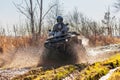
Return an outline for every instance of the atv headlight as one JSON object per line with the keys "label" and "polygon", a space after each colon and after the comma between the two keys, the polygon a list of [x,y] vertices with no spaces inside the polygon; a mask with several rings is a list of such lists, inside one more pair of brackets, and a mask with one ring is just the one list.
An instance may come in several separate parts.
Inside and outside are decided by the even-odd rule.
{"label": "atv headlight", "polygon": [[68,39],[64,40],[67,42],[68,42]]}
{"label": "atv headlight", "polygon": [[75,35],[71,35],[71,37],[77,36]]}

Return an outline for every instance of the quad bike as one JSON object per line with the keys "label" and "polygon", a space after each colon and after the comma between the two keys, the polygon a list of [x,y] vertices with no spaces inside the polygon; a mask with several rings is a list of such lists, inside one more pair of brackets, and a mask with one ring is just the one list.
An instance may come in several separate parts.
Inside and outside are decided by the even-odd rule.
{"label": "quad bike", "polygon": [[[79,34],[75,32],[68,32],[65,34],[63,34],[59,36],[54,36],[56,37],[53,36],[47,39],[44,44],[45,48],[50,49],[52,48],[55,49],[62,47],[64,47],[65,44],[69,44],[70,42],[70,40],[71,42],[73,38],[75,41],[75,37],[76,39]],[[79,42],[77,38],[76,40],[78,42]]]}
{"label": "quad bike", "polygon": [[[47,38],[44,44],[45,48],[43,56],[43,60],[50,63],[54,62],[52,63],[67,64],[71,64],[71,63],[73,64],[77,62],[78,60],[78,55],[82,56],[83,58],[85,54],[85,53],[86,53],[84,48],[82,44],[82,41],[79,37],[80,34],[79,34],[75,32],[68,32],[59,36],[49,36],[48,40]],[[79,54],[80,52],[81,54]],[[84,54],[82,54],[83,52]]]}

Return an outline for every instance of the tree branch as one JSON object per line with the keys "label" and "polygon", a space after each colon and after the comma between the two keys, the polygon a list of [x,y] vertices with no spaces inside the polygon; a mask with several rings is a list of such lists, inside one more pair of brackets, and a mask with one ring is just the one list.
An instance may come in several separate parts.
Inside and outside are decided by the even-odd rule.
{"label": "tree branch", "polygon": [[53,7],[57,5],[56,3],[55,5],[51,6],[48,10],[43,16],[42,19],[46,18],[45,17]]}

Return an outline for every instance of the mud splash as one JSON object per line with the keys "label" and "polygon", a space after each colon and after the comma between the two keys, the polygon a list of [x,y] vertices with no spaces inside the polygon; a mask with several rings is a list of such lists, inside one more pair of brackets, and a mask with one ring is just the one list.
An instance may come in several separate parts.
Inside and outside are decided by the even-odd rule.
{"label": "mud splash", "polygon": [[45,51],[42,56],[42,61],[43,59],[42,63],[43,62],[42,64],[44,65],[48,64],[46,65],[59,65],[70,64],[74,64],[79,62],[82,61],[83,57],[84,59],[85,53],[85,48],[82,48],[84,47],[78,44],[73,44],[75,45],[68,44],[66,49],[65,50],[63,49],[58,49],[60,50],[56,49],[49,49],[51,50],[47,49],[43,50]]}
{"label": "mud splash", "polygon": [[[42,58],[43,62],[42,60],[43,63],[41,64],[46,65],[46,64],[51,65],[57,65],[72,64],[81,63],[82,61],[86,61],[86,50],[82,43],[82,42],[81,38],[75,37],[72,38],[67,42],[61,45],[59,45],[59,48],[55,49],[44,49],[43,56],[42,54]],[[85,38],[84,41],[86,40]]]}
{"label": "mud splash", "polygon": [[0,66],[6,68],[20,68],[29,67],[33,67],[38,65],[38,62],[39,64],[41,60],[39,59],[41,59],[42,49],[43,51],[42,47],[21,47],[23,48],[19,48],[13,51],[13,53],[5,53],[0,55]]}

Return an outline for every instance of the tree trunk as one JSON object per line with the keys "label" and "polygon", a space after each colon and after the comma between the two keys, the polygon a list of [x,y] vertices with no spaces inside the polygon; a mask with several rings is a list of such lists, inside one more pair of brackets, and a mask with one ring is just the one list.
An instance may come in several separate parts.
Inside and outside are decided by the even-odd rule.
{"label": "tree trunk", "polygon": [[34,34],[34,18],[33,5],[32,0],[30,0],[30,6],[31,4],[30,9],[30,17],[31,19],[30,23],[31,29],[31,33]]}
{"label": "tree trunk", "polygon": [[41,0],[40,5],[40,16],[39,29],[39,35],[41,35],[41,31],[42,23],[42,16],[43,4],[43,0]]}

